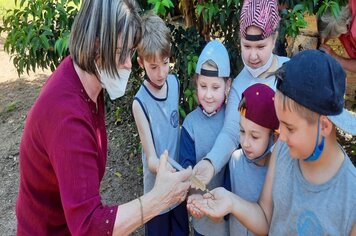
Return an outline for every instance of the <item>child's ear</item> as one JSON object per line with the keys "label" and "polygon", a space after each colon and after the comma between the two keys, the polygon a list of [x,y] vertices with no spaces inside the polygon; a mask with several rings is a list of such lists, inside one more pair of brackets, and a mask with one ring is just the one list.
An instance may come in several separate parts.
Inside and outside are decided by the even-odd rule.
{"label": "child's ear", "polygon": [[326,117],[328,116],[321,115],[320,120],[320,131],[321,135],[325,137],[330,135],[334,127],[334,124]]}
{"label": "child's ear", "polygon": [[273,142],[276,143],[279,137],[280,132],[278,128],[277,130],[271,131],[273,132],[272,136],[273,134]]}
{"label": "child's ear", "polygon": [[140,67],[143,68],[144,68],[143,62],[141,58],[139,57],[137,57],[137,61]]}
{"label": "child's ear", "polygon": [[229,78],[226,80],[225,87],[225,91],[226,99],[228,97],[231,85],[231,78]]}

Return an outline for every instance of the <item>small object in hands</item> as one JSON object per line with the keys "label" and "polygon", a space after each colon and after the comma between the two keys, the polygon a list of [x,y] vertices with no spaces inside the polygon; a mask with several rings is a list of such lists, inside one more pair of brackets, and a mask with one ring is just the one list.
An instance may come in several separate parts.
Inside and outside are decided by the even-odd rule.
{"label": "small object in hands", "polygon": [[[204,183],[195,176],[194,175],[190,177],[190,180],[193,182],[197,189],[201,189],[200,190],[211,195],[212,199],[215,199],[214,196],[209,190]],[[183,170],[184,168],[177,162],[173,159],[169,157],[168,156],[168,161],[173,167],[179,171]]]}

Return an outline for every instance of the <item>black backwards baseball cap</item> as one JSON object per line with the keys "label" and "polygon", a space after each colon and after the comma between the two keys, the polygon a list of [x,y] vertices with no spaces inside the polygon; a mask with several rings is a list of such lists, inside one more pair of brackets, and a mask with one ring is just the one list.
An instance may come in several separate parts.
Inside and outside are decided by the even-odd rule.
{"label": "black backwards baseball cap", "polygon": [[319,50],[306,50],[299,53],[286,62],[281,69],[285,72],[284,78],[279,77],[276,71],[277,89],[290,98],[299,104],[319,114],[327,116],[335,125],[347,133],[352,135],[356,135],[356,115],[344,109],[344,97],[346,86],[346,74],[342,67],[337,60],[323,51]]}

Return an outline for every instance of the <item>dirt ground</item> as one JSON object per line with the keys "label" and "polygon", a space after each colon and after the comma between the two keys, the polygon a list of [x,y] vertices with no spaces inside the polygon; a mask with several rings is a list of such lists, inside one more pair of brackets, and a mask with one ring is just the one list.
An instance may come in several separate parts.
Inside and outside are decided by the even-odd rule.
{"label": "dirt ground", "polygon": [[[3,48],[4,38],[0,36],[0,136],[0,235],[16,235],[16,227],[15,206],[18,188],[19,176],[18,168],[19,158],[19,148],[23,127],[27,112],[35,100],[43,84],[51,71],[38,71],[29,75],[25,75],[18,78],[16,70],[10,60],[10,57],[5,53]],[[142,194],[142,166],[137,143],[138,139],[137,132],[134,125],[131,121],[129,112],[125,111],[121,116],[123,117],[117,125],[114,120],[107,120],[107,126],[109,142],[109,153],[106,168],[106,173],[102,182],[101,187],[103,202],[109,204],[120,204],[132,200]],[[108,113],[115,112],[115,104],[108,104]],[[143,229],[141,228],[132,235],[143,235]],[[115,117],[110,114],[106,117]]]}

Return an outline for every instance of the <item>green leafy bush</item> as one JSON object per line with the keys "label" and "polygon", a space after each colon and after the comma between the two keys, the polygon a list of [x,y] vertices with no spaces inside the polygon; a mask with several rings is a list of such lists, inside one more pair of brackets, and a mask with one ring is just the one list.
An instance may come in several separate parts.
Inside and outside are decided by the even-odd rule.
{"label": "green leafy bush", "polygon": [[[182,118],[197,105],[195,90],[195,82],[193,78],[196,63],[199,55],[206,42],[214,38],[222,40],[229,52],[231,64],[231,74],[234,78],[242,68],[239,40],[239,16],[243,0],[200,0],[196,1],[186,0],[139,0],[141,7],[145,10],[153,9],[159,15],[165,19],[172,32],[172,56],[171,61],[174,65],[172,71],[178,75],[181,83],[180,90],[180,113]],[[21,0],[17,9],[9,10],[3,18],[3,27],[0,28],[0,32],[6,32],[8,35],[5,42],[5,50],[12,56],[14,64],[19,75],[25,72],[34,71],[38,68],[54,70],[59,63],[68,53],[68,44],[70,29],[80,4],[80,0],[35,0],[29,1]],[[330,8],[335,16],[339,14],[340,6],[346,4],[349,0],[279,0],[282,17],[280,35],[281,39],[286,35],[294,37],[299,33],[299,28],[307,26],[304,17],[304,13],[321,14]],[[128,97],[132,98],[142,81],[142,71],[134,60],[133,74],[128,87]],[[129,110],[131,103],[123,106],[123,110]],[[183,22],[177,20],[183,13]],[[118,121],[121,113],[116,114]]]}
{"label": "green leafy bush", "polygon": [[34,71],[38,68],[49,69],[54,70],[60,62],[68,53],[68,44],[70,28],[77,13],[80,0],[53,0],[31,1],[20,0],[19,5],[17,1],[14,3],[19,7],[8,11],[3,18],[3,25],[0,29],[0,32],[7,32],[7,37],[4,46],[5,50],[12,56],[14,64],[19,75],[25,72]]}

